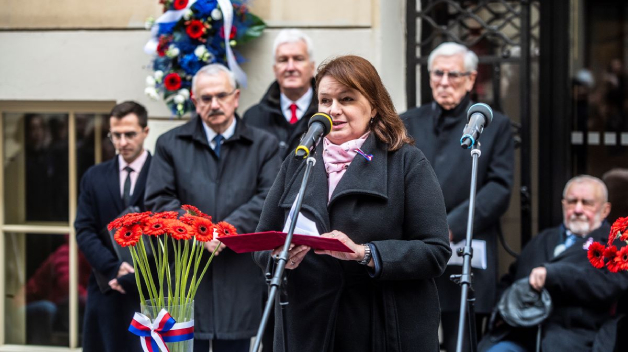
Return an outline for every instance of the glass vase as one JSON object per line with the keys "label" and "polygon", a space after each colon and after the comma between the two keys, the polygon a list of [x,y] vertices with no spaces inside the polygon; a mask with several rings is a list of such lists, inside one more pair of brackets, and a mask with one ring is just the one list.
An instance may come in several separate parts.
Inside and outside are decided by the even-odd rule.
{"label": "glass vase", "polygon": [[[159,314],[162,309],[165,309],[174,319],[177,324],[182,323],[193,322],[194,318],[194,299],[182,300],[178,298],[171,300],[164,298],[163,304],[154,301],[148,300],[141,306],[141,312],[153,321]],[[193,352],[193,337],[187,340],[176,342],[166,342],[166,345],[171,352]],[[174,329],[178,328],[176,324],[173,328]]]}

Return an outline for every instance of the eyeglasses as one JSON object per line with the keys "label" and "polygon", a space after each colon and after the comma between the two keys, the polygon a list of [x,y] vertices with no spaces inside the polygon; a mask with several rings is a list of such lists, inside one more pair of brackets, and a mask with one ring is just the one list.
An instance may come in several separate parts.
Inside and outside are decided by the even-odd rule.
{"label": "eyeglasses", "polygon": [[215,97],[218,103],[222,103],[223,102],[230,96],[235,93],[236,89],[235,89],[228,93],[226,92],[222,92],[215,95],[201,95],[199,98],[199,102],[203,104],[204,105],[210,105]]}
{"label": "eyeglasses", "polygon": [[569,208],[575,208],[580,201],[582,203],[582,207],[588,209],[594,209],[598,203],[594,200],[588,199],[568,198],[564,198],[566,199],[563,199],[564,204]]}
{"label": "eyeglasses", "polygon": [[429,70],[431,80],[436,82],[440,82],[443,78],[445,76],[447,76],[450,82],[455,83],[457,83],[461,81],[463,77],[468,76],[472,73],[470,72],[447,71],[439,70],[431,70],[430,72]]}
{"label": "eyeglasses", "polygon": [[125,132],[121,133],[117,132],[110,132],[106,135],[111,141],[116,142],[120,141],[123,137],[128,141],[135,139],[137,137],[138,133],[134,131],[130,132]]}

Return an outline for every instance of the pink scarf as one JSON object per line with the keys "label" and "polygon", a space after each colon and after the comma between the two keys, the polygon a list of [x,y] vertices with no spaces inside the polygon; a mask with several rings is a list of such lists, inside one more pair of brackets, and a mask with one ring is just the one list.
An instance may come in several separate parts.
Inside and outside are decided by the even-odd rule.
{"label": "pink scarf", "polygon": [[370,133],[370,130],[358,139],[348,141],[340,145],[334,144],[325,137],[323,141],[323,158],[326,171],[328,175],[329,188],[328,201],[330,200],[333,192],[355,156],[357,154],[356,149],[360,149]]}

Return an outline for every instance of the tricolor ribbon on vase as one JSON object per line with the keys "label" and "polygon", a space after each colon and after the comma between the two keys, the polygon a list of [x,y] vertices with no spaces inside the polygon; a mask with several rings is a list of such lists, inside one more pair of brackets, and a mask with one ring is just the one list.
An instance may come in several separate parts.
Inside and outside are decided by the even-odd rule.
{"label": "tricolor ribbon on vase", "polygon": [[[217,0],[219,6],[223,16],[223,22],[225,38],[224,40],[228,66],[233,73],[237,81],[241,86],[246,88],[247,84],[247,78],[245,73],[239,66],[234,55],[229,42],[230,34],[232,29],[233,19],[233,6],[230,0]],[[155,54],[159,43],[158,39],[159,23],[167,23],[178,22],[196,1],[197,0],[189,0],[187,5],[184,9],[178,10],[169,10],[162,14],[155,22],[155,23],[151,29],[151,38],[144,47],[144,51],[148,54]]]}
{"label": "tricolor ribbon on vase", "polygon": [[151,321],[146,315],[136,312],[128,329],[132,333],[140,337],[141,345],[144,352],[170,352],[165,343],[172,342],[178,342],[193,339],[194,335],[194,320],[188,322],[180,323],[176,323],[175,319],[164,309],[162,309],[155,320]]}

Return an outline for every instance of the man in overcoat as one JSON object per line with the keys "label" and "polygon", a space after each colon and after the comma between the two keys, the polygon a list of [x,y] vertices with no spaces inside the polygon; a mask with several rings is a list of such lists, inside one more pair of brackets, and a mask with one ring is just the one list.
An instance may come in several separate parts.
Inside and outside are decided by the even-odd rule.
{"label": "man in overcoat", "polygon": [[[586,248],[596,240],[606,244],[610,230],[609,224],[604,220],[610,211],[611,205],[607,201],[608,197],[607,188],[601,180],[587,175],[572,178],[565,186],[562,203],[563,215],[563,223],[559,226],[547,229],[536,236],[525,246],[517,260],[510,266],[508,274],[503,277],[499,285],[504,289],[516,281],[527,277],[531,286],[536,290],[547,289],[552,299],[552,311],[542,324],[541,351],[612,351],[615,342],[616,320],[611,318],[611,312],[620,295],[628,290],[628,272],[610,273],[606,268],[596,269],[588,261]],[[497,344],[489,351],[535,351],[537,328],[511,328],[498,321],[496,329],[505,329],[511,331]],[[484,337],[488,340],[501,333]],[[490,342],[483,340],[482,347]]]}
{"label": "man in overcoat", "polygon": [[[147,185],[146,204],[149,209],[155,211],[178,210],[182,204],[191,204],[212,217],[214,222],[226,221],[235,226],[239,234],[254,232],[257,225],[265,198],[277,174],[281,162],[278,151],[278,142],[271,134],[246,124],[236,115],[240,94],[233,75],[225,66],[213,64],[200,68],[193,80],[193,98],[197,115],[187,123],[164,134],[157,141],[155,155]],[[214,351],[249,351],[251,337],[255,335],[261,319],[262,293],[265,286],[263,274],[255,265],[250,254],[238,254],[221,245],[209,269],[202,280],[195,299],[195,351],[209,351],[210,340]],[[207,252],[211,253],[220,242],[216,240],[206,243]]]}
{"label": "man in overcoat", "polygon": [[102,280],[100,289],[93,272],[89,280],[83,332],[83,352],[93,352],[142,351],[138,337],[127,330],[135,312],[140,312],[139,298],[132,264],[118,260],[105,227],[129,206],[144,208],[144,192],[151,158],[150,154],[142,147],[149,130],[147,126],[147,111],[142,105],[129,101],[115,106],[110,115],[110,138],[118,152],[117,157],[89,168],[82,178],[75,226],[78,246],[96,273],[100,273]]}
{"label": "man in overcoat", "polygon": [[[477,73],[477,56],[465,47],[454,43],[443,43],[430,54],[428,64],[430,75],[430,84],[434,101],[406,112],[401,116],[410,135],[415,139],[417,148],[421,149],[433,167],[442,189],[445,200],[451,242],[456,243],[464,240],[466,236],[472,163],[470,151],[460,148],[460,138],[467,119],[467,110],[472,104],[469,94],[473,87]],[[493,120],[481,137],[481,154],[478,165],[476,207],[473,227],[474,239],[486,247],[486,268],[473,268],[473,286],[476,298],[475,310],[479,321],[490,313],[494,303],[497,277],[497,241],[501,233],[500,218],[508,208],[513,180],[514,158],[514,147],[509,118],[495,111]],[[448,352],[455,350],[457,336],[461,287],[449,280],[450,275],[462,273],[462,265],[448,265],[447,272],[437,279],[442,314],[443,346]],[[480,256],[480,251],[475,249],[474,256]]]}
{"label": "man in overcoat", "polygon": [[318,110],[317,99],[314,93],[314,79],[315,65],[313,57],[313,45],[309,36],[297,29],[283,29],[275,39],[273,49],[274,62],[273,69],[276,78],[258,104],[252,106],[245,112],[243,119],[249,125],[263,129],[273,134],[279,141],[280,152],[282,160],[297,147],[302,135],[307,129],[309,118]]}

